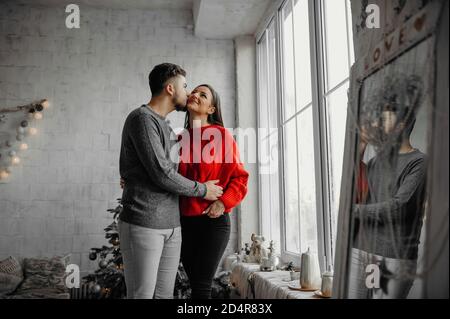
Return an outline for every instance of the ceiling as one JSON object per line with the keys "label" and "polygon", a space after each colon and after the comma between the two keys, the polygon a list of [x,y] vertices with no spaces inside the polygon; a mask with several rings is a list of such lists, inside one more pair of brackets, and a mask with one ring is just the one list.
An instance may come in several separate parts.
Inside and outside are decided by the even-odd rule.
{"label": "ceiling", "polygon": [[159,10],[163,9],[176,10],[191,10],[193,14],[196,36],[211,39],[232,39],[241,35],[253,35],[267,8],[273,0],[75,0],[8,0],[15,3],[49,6],[59,6],[74,3],[80,6],[90,6],[100,8],[125,9],[152,10]]}
{"label": "ceiling", "polygon": [[253,35],[255,32],[259,23],[263,17],[268,7],[273,0],[197,0],[194,3],[194,9],[195,31],[197,36],[208,38],[218,38],[231,39],[241,35]]}
{"label": "ceiling", "polygon": [[72,3],[76,4],[80,6],[86,5],[101,8],[124,9],[139,9],[146,10],[169,9],[183,9],[187,10],[192,9],[194,0],[74,0],[14,0],[15,3],[29,4],[49,6],[55,6],[63,4],[64,5]]}

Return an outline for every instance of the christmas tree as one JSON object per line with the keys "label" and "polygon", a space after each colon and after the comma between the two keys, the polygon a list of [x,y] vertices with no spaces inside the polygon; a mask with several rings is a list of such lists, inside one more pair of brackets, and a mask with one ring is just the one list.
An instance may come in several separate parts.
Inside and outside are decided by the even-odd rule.
{"label": "christmas tree", "polygon": [[98,264],[99,268],[92,274],[87,275],[83,279],[89,284],[90,290],[90,298],[99,299],[116,299],[125,298],[126,294],[126,289],[123,270],[123,262],[119,244],[120,244],[119,237],[118,226],[117,222],[123,207],[120,203],[120,199],[118,199],[119,204],[116,208],[107,210],[113,215],[113,222],[104,229],[105,233],[105,237],[108,241],[110,245],[108,246],[105,245],[100,248],[92,248],[88,258],[91,260],[99,260]]}
{"label": "christmas tree", "polygon": [[[105,228],[105,237],[110,245],[105,245],[100,248],[91,248],[89,255],[89,259],[94,261],[99,260],[98,264],[99,268],[92,274],[87,275],[83,278],[89,287],[89,298],[96,299],[121,299],[126,297],[126,289],[124,277],[124,269],[122,255],[120,249],[120,244],[118,226],[118,219],[123,208],[121,204],[121,199],[118,199],[118,206],[113,209],[107,209],[113,216],[113,222]],[[188,279],[181,262],[180,262],[176,278],[174,293],[174,299],[186,299],[190,298],[190,287]]]}

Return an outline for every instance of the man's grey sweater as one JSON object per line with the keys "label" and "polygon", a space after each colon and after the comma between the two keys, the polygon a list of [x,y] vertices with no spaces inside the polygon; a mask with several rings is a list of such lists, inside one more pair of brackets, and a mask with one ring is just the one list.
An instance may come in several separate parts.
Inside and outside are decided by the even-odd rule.
{"label": "man's grey sweater", "polygon": [[123,210],[120,216],[121,220],[131,224],[157,229],[168,229],[180,226],[179,195],[194,197],[203,197],[206,193],[206,185],[192,181],[178,174],[178,161],[171,160],[171,150],[176,146],[177,140],[175,134],[165,119],[145,104],[129,114],[123,127],[120,157],[120,175],[125,181],[122,199]]}
{"label": "man's grey sweater", "polygon": [[385,154],[379,154],[370,161],[367,166],[367,174],[369,190],[369,195],[366,204],[356,205],[354,212],[358,226],[356,230],[357,232],[355,247],[365,251],[386,257],[398,259],[417,259],[419,241],[424,210],[426,175],[426,155],[416,150],[410,153],[399,154],[392,158]]}

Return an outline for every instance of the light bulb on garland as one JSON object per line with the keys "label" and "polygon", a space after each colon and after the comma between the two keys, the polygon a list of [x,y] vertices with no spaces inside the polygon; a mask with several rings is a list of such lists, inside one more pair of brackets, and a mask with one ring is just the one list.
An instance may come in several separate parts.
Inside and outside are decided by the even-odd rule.
{"label": "light bulb on garland", "polygon": [[[14,141],[10,140],[2,141],[0,143],[0,148],[9,148],[9,150],[5,150],[4,154],[0,154],[0,157],[5,158],[4,155],[8,154],[10,158],[10,165],[18,165],[21,163],[21,159],[12,148],[15,141],[20,141],[17,150],[24,151],[29,148],[28,144],[24,142],[25,135],[34,135],[38,134],[38,129],[35,127],[29,127],[29,120],[41,120],[43,117],[43,110],[49,108],[50,104],[47,99],[43,99],[39,102],[35,102],[30,104],[14,107],[16,108],[10,108],[2,109],[1,112],[15,112],[25,110],[28,118],[23,119],[16,128],[17,133]],[[7,179],[11,173],[9,166],[8,168],[0,170],[0,179]],[[0,122],[4,123],[5,115],[0,115]]]}
{"label": "light bulb on garland", "polygon": [[1,170],[0,173],[0,180],[7,179],[9,177],[9,173],[5,170]]}
{"label": "light bulb on garland", "polygon": [[18,156],[14,156],[13,158],[12,156],[12,163],[13,165],[17,165],[20,164],[20,160],[21,161],[19,157]]}
{"label": "light bulb on garland", "polygon": [[45,109],[48,109],[50,105],[49,101],[46,99],[42,101],[40,105],[43,105],[41,106]]}

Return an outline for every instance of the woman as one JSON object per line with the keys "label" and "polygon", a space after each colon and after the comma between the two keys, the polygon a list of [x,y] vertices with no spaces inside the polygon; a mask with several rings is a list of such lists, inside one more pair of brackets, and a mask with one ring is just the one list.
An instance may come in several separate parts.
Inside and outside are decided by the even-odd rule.
{"label": "woman", "polygon": [[182,234],[182,240],[181,259],[190,281],[193,299],[207,299],[211,297],[211,291],[212,281],[229,240],[230,234],[230,211],[242,201],[247,192],[248,173],[240,161],[238,147],[231,134],[224,128],[221,111],[220,99],[216,91],[210,85],[204,84],[194,89],[188,99],[187,105],[188,111],[185,122],[185,131],[179,136],[181,149],[180,156],[179,173],[187,178],[201,182],[208,180],[219,180],[217,185],[222,186],[224,192],[220,199],[212,203],[201,198],[185,197],[180,197],[180,203]]}

